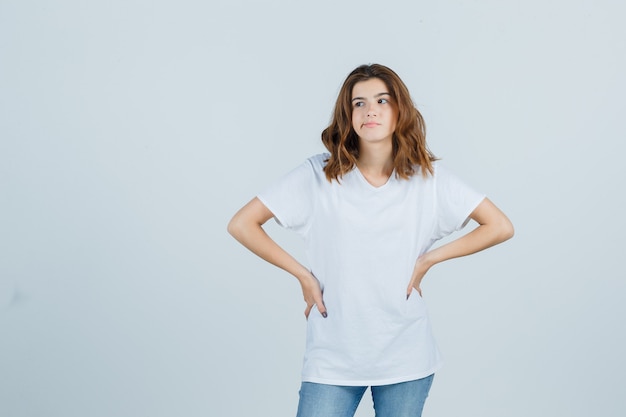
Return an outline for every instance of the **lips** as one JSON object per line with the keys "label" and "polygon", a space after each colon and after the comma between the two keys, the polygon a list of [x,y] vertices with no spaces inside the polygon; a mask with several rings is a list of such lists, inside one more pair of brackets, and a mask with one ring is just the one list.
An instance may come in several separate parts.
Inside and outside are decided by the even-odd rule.
{"label": "lips", "polygon": [[369,128],[371,128],[379,126],[381,124],[374,122],[367,122],[369,123],[364,123],[363,126]]}

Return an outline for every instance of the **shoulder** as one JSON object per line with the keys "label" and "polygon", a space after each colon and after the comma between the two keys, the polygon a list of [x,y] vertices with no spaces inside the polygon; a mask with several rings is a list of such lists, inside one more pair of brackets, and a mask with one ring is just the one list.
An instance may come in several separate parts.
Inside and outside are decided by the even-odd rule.
{"label": "shoulder", "polygon": [[435,180],[441,179],[445,179],[450,177],[454,177],[454,174],[449,170],[447,166],[443,164],[439,161],[434,161],[433,164],[433,176]]}
{"label": "shoulder", "polygon": [[317,154],[319,155],[314,155],[308,158],[283,176],[283,180],[288,180],[292,182],[296,181],[303,182],[308,182],[316,180],[317,178],[325,175],[323,169],[329,156],[328,154]]}
{"label": "shoulder", "polygon": [[438,160],[432,162],[433,169],[434,175],[436,175],[440,172],[447,172],[447,169],[444,164],[440,163],[442,162]]}
{"label": "shoulder", "polygon": [[421,165],[413,165],[414,172],[409,179],[410,182],[418,184],[431,184],[437,181],[440,176],[445,176],[448,172],[446,168],[437,160],[432,162],[432,173],[426,170],[423,171]]}
{"label": "shoulder", "polygon": [[331,154],[325,153],[319,153],[321,154],[314,155],[306,159],[300,166],[300,170],[304,170],[315,178],[318,179],[322,177],[325,178],[324,168]]}
{"label": "shoulder", "polygon": [[459,181],[459,178],[443,164],[439,161],[433,161],[432,165],[433,169],[432,173],[427,172],[424,176],[420,166],[415,166],[415,173],[410,178],[410,182],[419,186],[432,187],[438,188],[437,187],[450,182],[454,182]]}
{"label": "shoulder", "polygon": [[330,154],[328,153],[319,153],[321,154],[314,155],[308,158],[306,162],[310,164],[315,170],[323,170],[324,167],[330,156]]}

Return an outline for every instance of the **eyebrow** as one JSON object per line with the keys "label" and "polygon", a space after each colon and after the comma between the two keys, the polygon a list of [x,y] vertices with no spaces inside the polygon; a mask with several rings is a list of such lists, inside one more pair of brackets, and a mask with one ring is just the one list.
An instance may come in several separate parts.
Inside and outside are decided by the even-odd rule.
{"label": "eyebrow", "polygon": [[[390,93],[386,92],[382,92],[374,96],[376,98],[380,97],[381,96],[386,95],[391,96]],[[360,100],[364,100],[366,98],[362,97],[355,97],[350,101]]]}

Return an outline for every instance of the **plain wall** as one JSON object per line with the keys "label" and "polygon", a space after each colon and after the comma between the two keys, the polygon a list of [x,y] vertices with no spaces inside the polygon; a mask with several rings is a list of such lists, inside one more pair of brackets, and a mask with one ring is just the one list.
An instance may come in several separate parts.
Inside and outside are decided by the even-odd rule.
{"label": "plain wall", "polygon": [[[446,365],[436,377],[424,416],[585,416],[622,417],[626,412],[622,376],[626,373],[624,239],[623,191],[626,178],[623,118],[626,68],[622,1],[507,1],[262,1],[0,1],[0,417],[287,416],[295,414],[305,327],[301,292],[296,280],[253,256],[226,234],[226,224],[235,211],[275,179],[323,148],[319,139],[343,79],[357,64],[377,62],[391,67],[404,79],[426,120],[430,147],[452,171],[486,194],[509,215],[516,227],[515,239],[479,254],[436,266],[426,277],[423,288]],[[270,223],[267,231],[306,264],[300,239]],[[356,415],[372,415],[366,398]]]}

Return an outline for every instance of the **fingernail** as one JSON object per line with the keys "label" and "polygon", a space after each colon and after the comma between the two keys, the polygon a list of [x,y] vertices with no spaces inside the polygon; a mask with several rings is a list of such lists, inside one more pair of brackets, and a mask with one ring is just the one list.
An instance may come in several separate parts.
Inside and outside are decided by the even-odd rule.
{"label": "fingernail", "polygon": [[410,294],[407,294],[406,297],[407,301],[409,298]]}
{"label": "fingernail", "polygon": [[324,313],[321,313],[324,318],[328,317],[327,316],[327,313],[326,312],[322,312]]}

